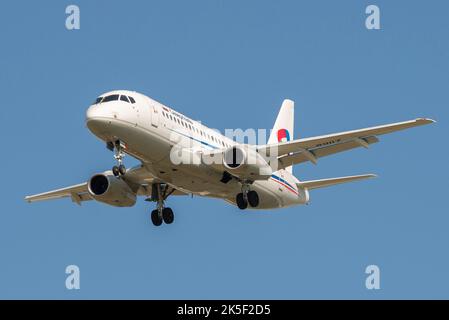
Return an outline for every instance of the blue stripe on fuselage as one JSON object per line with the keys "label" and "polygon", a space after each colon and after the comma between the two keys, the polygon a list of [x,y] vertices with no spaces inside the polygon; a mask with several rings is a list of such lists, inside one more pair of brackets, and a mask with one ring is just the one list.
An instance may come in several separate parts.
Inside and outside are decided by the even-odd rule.
{"label": "blue stripe on fuselage", "polygon": [[271,177],[285,184],[291,188],[296,191],[297,189],[294,187],[289,183],[285,180],[280,177],[273,174],[272,175]]}
{"label": "blue stripe on fuselage", "polygon": [[220,149],[220,147],[217,147],[206,142],[195,138],[186,134],[183,133],[176,130],[175,130],[168,128],[169,130],[181,135],[182,135],[190,139],[200,143],[206,146],[208,146],[215,149]]}

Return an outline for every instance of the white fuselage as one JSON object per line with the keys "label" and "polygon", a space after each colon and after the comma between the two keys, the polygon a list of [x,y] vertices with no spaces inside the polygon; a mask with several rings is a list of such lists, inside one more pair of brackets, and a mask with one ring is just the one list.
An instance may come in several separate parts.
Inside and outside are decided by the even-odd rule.
{"label": "white fuselage", "polygon": [[[241,191],[242,185],[236,179],[232,179],[226,183],[221,182],[223,172],[219,172],[206,164],[199,164],[195,166],[174,163],[171,158],[171,152],[174,145],[195,150],[204,150],[225,149],[237,143],[221,134],[146,96],[135,92],[125,91],[113,91],[103,95],[125,95],[134,98],[135,104],[119,100],[94,104],[88,108],[86,121],[88,129],[104,142],[120,140],[126,144],[125,152],[140,160],[152,178],[166,183],[177,189],[186,193],[223,199],[231,203],[235,203],[235,197]],[[260,200],[258,209],[276,208],[308,203],[309,198],[308,191],[297,187],[298,180],[289,172],[283,169],[273,173],[269,179],[255,181],[250,188],[258,192]]]}

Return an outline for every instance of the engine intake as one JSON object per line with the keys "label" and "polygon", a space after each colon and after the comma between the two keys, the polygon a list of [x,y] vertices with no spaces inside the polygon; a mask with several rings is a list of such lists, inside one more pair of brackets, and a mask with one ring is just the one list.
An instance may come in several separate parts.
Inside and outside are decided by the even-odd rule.
{"label": "engine intake", "polygon": [[245,152],[240,148],[236,147],[232,147],[225,151],[223,161],[225,166],[229,169],[236,169],[238,168],[244,163],[246,156]]}
{"label": "engine intake", "polygon": [[223,165],[230,173],[243,179],[254,180],[268,179],[272,173],[272,169],[267,162],[253,147],[246,145],[242,145],[238,146],[233,146],[224,151],[223,158]]}
{"label": "engine intake", "polygon": [[100,174],[91,178],[89,185],[89,189],[93,195],[99,196],[104,194],[107,190],[109,186],[109,182],[106,176],[101,174]]}

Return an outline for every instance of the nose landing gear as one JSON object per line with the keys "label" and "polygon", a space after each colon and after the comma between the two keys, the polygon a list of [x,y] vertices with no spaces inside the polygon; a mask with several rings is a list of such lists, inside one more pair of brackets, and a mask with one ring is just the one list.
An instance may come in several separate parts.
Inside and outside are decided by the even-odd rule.
{"label": "nose landing gear", "polygon": [[117,177],[122,176],[126,174],[126,168],[123,164],[123,159],[126,155],[123,150],[125,147],[124,143],[118,140],[117,141],[108,143],[107,145],[108,149],[113,150],[114,152],[114,157],[117,162],[117,165],[113,166],[112,170],[113,174]]}

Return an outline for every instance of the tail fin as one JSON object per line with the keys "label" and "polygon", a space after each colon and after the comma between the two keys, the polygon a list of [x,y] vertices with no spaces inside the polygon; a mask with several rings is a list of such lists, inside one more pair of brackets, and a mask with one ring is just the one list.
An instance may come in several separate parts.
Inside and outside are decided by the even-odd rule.
{"label": "tail fin", "polygon": [[[269,137],[268,144],[274,144],[280,142],[284,142],[288,141],[293,140],[294,128],[294,101],[287,99],[283,101],[283,102],[277,117],[273,128]],[[285,168],[288,172],[292,173],[292,166],[290,166]]]}

